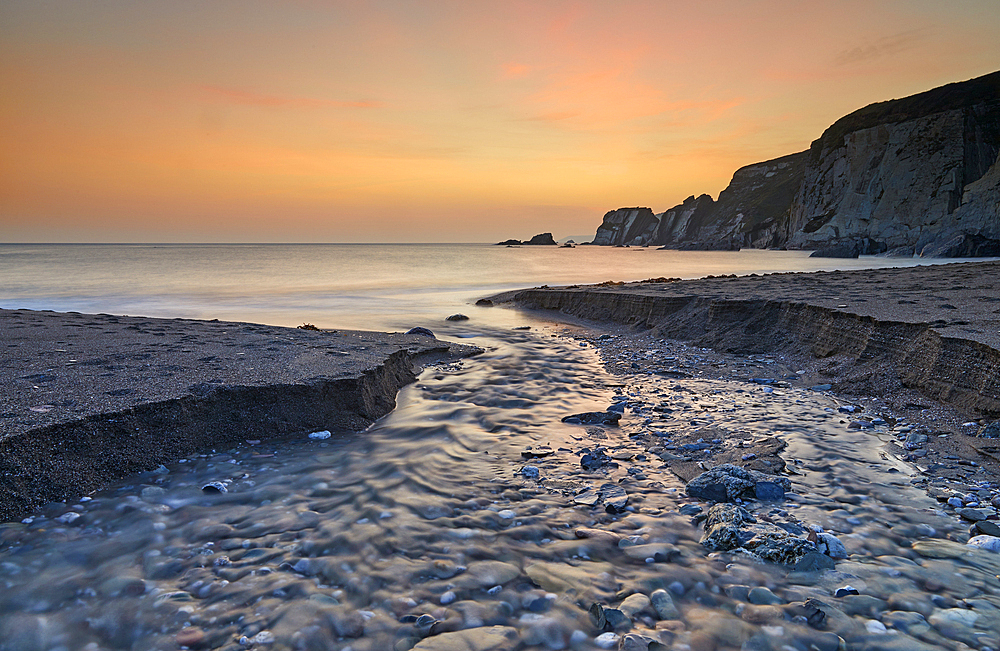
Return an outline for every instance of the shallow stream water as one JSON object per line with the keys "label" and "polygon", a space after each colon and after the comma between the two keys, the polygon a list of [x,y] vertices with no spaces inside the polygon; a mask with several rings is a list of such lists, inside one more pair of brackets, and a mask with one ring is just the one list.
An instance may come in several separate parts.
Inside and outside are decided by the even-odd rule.
{"label": "shallow stream water", "polygon": [[[526,332],[455,327],[446,333],[487,349],[479,357],[433,367],[400,393],[396,410],[363,433],[254,443],[187,458],[78,501],[51,505],[22,523],[0,525],[0,650],[208,649],[397,650],[659,648],[705,650],[996,648],[1000,611],[997,555],[963,548],[966,526],[911,483],[913,469],[883,452],[892,431],[848,431],[837,416],[835,399],[822,393],[719,380],[609,375],[592,345],[549,329]],[[745,505],[759,517],[834,533],[852,554],[828,572],[796,572],[740,554],[708,553],[699,542],[703,529],[679,507],[694,504],[677,478],[638,441],[651,430],[663,441],[706,427],[785,439],[793,489],[784,502]],[[641,603],[629,630],[602,632],[587,613],[595,601],[614,607],[634,592],[648,596],[659,590],[656,607]],[[618,429],[562,424],[564,415],[604,409],[616,401],[629,404]],[[610,484],[625,490],[629,503],[621,514],[576,502],[577,496]],[[618,466],[589,471],[580,466],[581,453],[603,446]],[[819,627],[802,604],[811,598],[821,601],[826,619]],[[618,539],[577,536],[580,527],[613,532]],[[220,482],[228,492],[203,492],[208,482]],[[835,597],[847,585],[861,594]]]}

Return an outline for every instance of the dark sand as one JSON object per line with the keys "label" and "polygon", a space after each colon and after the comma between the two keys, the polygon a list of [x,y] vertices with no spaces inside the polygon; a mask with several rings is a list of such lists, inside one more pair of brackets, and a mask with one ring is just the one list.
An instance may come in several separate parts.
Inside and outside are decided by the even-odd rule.
{"label": "dark sand", "polygon": [[116,479],[201,449],[316,430],[361,430],[394,408],[397,389],[414,379],[414,365],[475,353],[475,349],[424,336],[351,331],[315,331],[242,323],[9,310],[0,310],[0,508],[0,518],[16,517],[38,504],[90,491]]}

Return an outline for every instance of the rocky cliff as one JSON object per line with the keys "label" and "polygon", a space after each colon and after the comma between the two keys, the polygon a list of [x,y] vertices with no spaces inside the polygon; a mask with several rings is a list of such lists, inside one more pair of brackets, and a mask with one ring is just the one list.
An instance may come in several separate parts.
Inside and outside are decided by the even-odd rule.
{"label": "rocky cliff", "polygon": [[650,209],[624,209],[608,212],[595,240],[595,244],[664,245],[673,248],[724,249],[743,247],[821,249],[832,255],[854,256],[866,253],[944,257],[1000,255],[1000,77],[1000,72],[901,99],[869,105],[835,122],[806,151],[740,168],[716,202],[707,195],[689,198],[682,204],[655,216]]}

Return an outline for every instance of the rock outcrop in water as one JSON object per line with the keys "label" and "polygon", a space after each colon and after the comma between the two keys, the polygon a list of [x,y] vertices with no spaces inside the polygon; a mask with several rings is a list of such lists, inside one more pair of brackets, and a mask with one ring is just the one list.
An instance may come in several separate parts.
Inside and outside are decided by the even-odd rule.
{"label": "rock outcrop in water", "polygon": [[708,195],[687,198],[683,203],[657,215],[648,208],[623,208],[606,213],[593,244],[643,246],[655,245],[681,249],[734,250],[742,247],[812,249],[827,257],[854,257],[865,254],[884,254],[893,256],[962,257],[1000,255],[1000,76],[999,72],[975,79],[951,84],[906,98],[873,104],[839,119],[805,151],[740,168],[716,202]]}
{"label": "rock outcrop in water", "polygon": [[524,241],[513,239],[498,242],[497,245],[515,246],[520,245],[555,245],[557,244],[551,233],[542,233],[534,236],[529,240]]}

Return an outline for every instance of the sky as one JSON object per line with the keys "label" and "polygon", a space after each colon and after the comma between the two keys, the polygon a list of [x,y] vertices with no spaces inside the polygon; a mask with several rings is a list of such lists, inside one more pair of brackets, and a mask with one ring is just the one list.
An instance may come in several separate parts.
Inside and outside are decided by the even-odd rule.
{"label": "sky", "polygon": [[862,106],[1000,70],[1000,0],[898,0],[504,1],[144,0],[0,0],[0,242],[487,242],[551,232],[557,237],[592,237],[606,210],[645,205],[659,213],[696,194],[718,195],[738,167],[806,149],[836,119]]}

